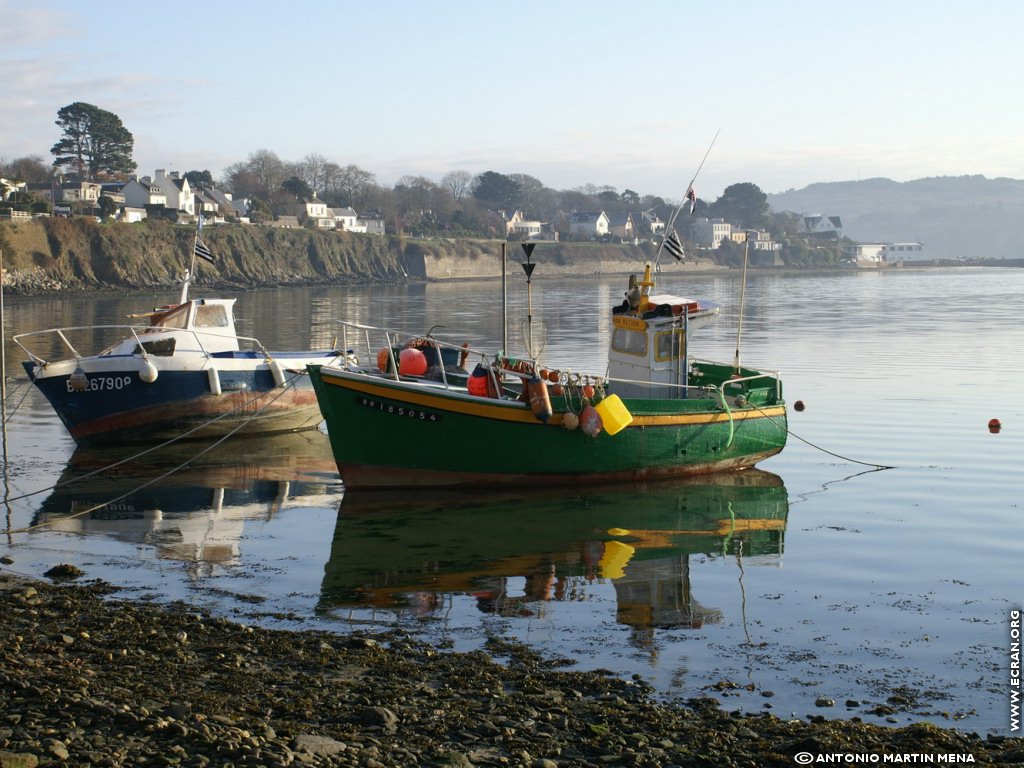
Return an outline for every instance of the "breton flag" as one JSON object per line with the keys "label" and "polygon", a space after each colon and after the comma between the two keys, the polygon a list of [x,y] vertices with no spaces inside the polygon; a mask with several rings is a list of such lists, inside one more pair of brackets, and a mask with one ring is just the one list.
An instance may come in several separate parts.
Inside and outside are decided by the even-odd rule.
{"label": "breton flag", "polygon": [[194,254],[199,257],[211,263],[214,263],[214,258],[212,252],[197,233],[194,246]]}
{"label": "breton flag", "polygon": [[664,249],[670,253],[676,260],[680,262],[684,260],[684,252],[682,244],[674,230],[671,230],[665,239],[663,245]]}
{"label": "breton flag", "polygon": [[696,203],[697,198],[694,190],[691,185],[688,190],[686,194],[686,199],[690,201],[690,210],[689,212],[691,216],[694,211]]}

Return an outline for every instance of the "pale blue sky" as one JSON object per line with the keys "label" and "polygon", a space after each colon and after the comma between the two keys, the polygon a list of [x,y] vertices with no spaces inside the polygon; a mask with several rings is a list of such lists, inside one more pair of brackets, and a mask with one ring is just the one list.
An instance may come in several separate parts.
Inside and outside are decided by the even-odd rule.
{"label": "pale blue sky", "polygon": [[116,113],[134,136],[140,176],[160,168],[214,172],[263,148],[291,162],[314,152],[342,165],[357,164],[388,187],[405,173],[439,180],[447,171],[526,173],[559,190],[595,183],[679,200],[717,130],[722,131],[695,186],[700,197],[714,200],[728,184],[749,180],[771,194],[814,182],[884,177],[902,181],[929,176],[975,174],[1024,178],[1024,3],[1015,0],[844,2],[785,0],[771,2],[639,0],[635,2],[528,0],[510,3],[459,0],[424,2],[325,0],[113,3],[102,0],[0,0],[0,159],[48,153],[59,137],[55,113],[65,105],[82,100]]}

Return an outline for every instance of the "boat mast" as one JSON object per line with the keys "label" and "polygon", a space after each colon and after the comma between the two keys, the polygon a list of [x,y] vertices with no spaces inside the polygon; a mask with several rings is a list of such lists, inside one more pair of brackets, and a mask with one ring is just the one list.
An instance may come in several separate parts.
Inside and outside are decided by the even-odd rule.
{"label": "boat mast", "polygon": [[507,243],[502,240],[501,250],[502,299],[502,355],[508,354],[508,324],[507,301],[506,248]]}
{"label": "boat mast", "polygon": [[740,290],[739,313],[737,331],[736,348],[734,358],[734,366],[736,374],[740,372],[740,346],[743,322],[745,299],[745,290],[747,279],[748,258],[750,230],[746,230],[746,237],[744,251],[744,258]]}
{"label": "boat mast", "polygon": [[199,241],[199,233],[202,227],[202,215],[200,214],[198,218],[196,230],[194,235],[190,266],[184,275],[179,304],[183,304],[187,302],[188,298],[188,292],[191,279],[194,274]]}
{"label": "boat mast", "polygon": [[713,138],[704,156],[687,188],[682,200],[671,216],[666,226],[665,233],[659,245],[654,262],[656,272],[660,261],[660,257],[664,249],[665,241],[674,232],[674,225],[677,218],[686,204],[690,201],[690,212],[692,215],[696,201],[696,197],[693,188],[693,186],[708,156],[716,141],[721,129],[719,129]]}

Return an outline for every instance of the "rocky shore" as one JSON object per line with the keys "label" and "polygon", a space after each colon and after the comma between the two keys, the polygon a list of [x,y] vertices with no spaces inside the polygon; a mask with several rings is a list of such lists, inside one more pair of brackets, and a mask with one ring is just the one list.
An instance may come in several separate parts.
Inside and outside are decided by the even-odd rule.
{"label": "rocky shore", "polygon": [[567,672],[567,661],[542,659],[524,647],[495,640],[486,652],[462,654],[437,650],[398,633],[372,636],[274,630],[250,627],[200,613],[186,604],[159,605],[116,599],[114,588],[102,582],[78,583],[66,578],[74,573],[51,572],[51,581],[28,581],[0,570],[0,766],[82,766],[464,766],[758,766],[814,764],[958,762],[979,765],[1024,765],[1022,740],[965,733],[924,724],[892,729],[849,720],[783,720],[774,716],[730,714],[709,698],[668,705],[654,700],[643,683],[596,672]]}

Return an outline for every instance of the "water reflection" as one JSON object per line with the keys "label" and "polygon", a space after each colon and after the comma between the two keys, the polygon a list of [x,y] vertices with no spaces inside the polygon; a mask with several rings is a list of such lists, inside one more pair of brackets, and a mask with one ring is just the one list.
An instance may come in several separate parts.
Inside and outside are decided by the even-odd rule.
{"label": "water reflection", "polygon": [[722,620],[721,610],[703,605],[694,596],[690,576],[691,557],[735,557],[743,565],[780,563],[789,504],[786,489],[780,477],[757,469],[739,473],[661,483],[553,491],[411,493],[370,491],[346,493],[341,503],[331,553],[325,571],[319,607],[322,613],[355,607],[382,608],[398,613],[429,614],[444,611],[449,594],[472,595],[478,612],[510,617],[539,615],[553,601],[585,600],[586,587],[596,581],[611,581],[617,600],[616,620],[640,635],[652,635],[656,628],[695,627]]}
{"label": "water reflection", "polygon": [[112,537],[123,542],[152,546],[157,558],[184,562],[193,577],[211,576],[220,566],[237,562],[245,520],[271,520],[285,504],[330,504],[325,495],[338,484],[336,469],[326,437],[316,430],[267,438],[235,438],[218,443],[193,441],[167,446],[121,463],[132,449],[80,449],[74,453],[51,494],[39,507],[32,522],[32,530]]}

